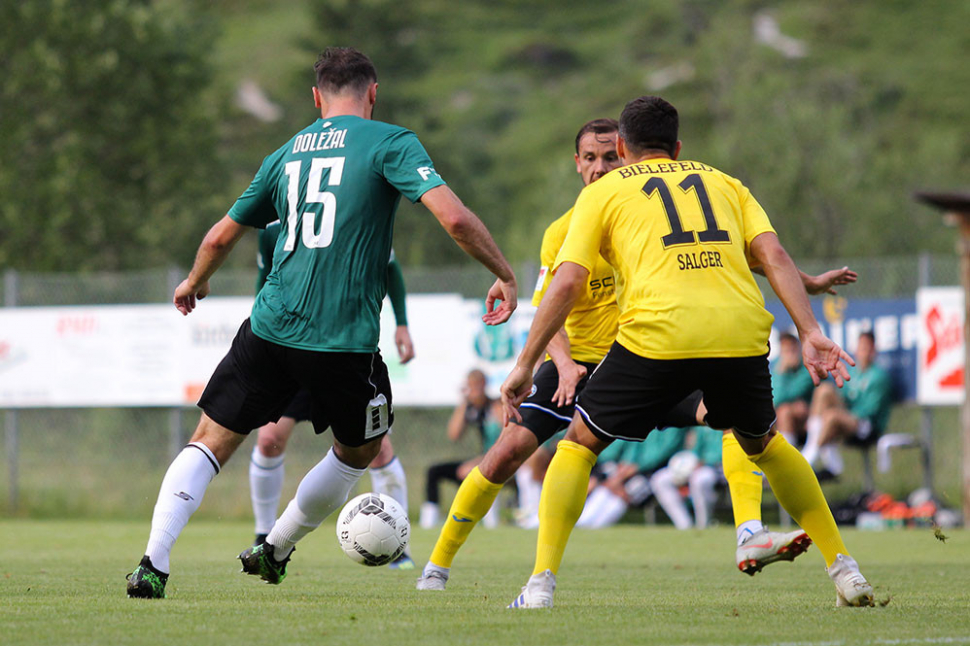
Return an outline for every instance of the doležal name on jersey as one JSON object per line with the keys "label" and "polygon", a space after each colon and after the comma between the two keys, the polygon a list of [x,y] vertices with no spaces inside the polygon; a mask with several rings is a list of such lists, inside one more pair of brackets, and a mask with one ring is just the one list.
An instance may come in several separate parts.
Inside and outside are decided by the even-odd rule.
{"label": "dole\u017eal name on jersey", "polygon": [[619,316],[618,343],[638,355],[654,359],[676,359],[759,356],[768,352],[767,342],[773,317],[764,307],[764,299],[750,271],[749,245],[758,235],[774,231],[765,211],[741,182],[709,166],[698,162],[652,159],[614,170],[583,190],[573,210],[570,226],[555,266],[568,261],[593,271],[600,255],[614,268]]}
{"label": "dole\u017eal name on jersey", "polygon": [[386,292],[388,259],[391,252],[394,218],[401,195],[416,203],[426,191],[444,184],[415,134],[398,126],[351,116],[319,119],[265,159],[250,186],[231,208],[228,215],[241,224],[262,228],[279,218],[282,228],[273,251],[272,268],[256,298],[251,317],[253,332],[262,338],[288,347],[333,352],[376,352],[378,343],[380,310]]}

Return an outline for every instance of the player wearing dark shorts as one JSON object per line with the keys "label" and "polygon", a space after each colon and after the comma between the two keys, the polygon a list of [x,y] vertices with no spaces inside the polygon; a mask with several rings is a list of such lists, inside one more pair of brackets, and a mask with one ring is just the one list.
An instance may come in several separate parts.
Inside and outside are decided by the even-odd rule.
{"label": "player wearing dark shorts", "polygon": [[820,548],[837,591],[837,605],[872,605],[872,589],[847,551],[813,472],[799,452],[774,431],[770,379],[767,367],[768,338],[772,320],[749,267],[760,264],[800,330],[804,361],[815,383],[831,374],[839,387],[848,374],[842,362],[853,360],[821,332],[796,267],[780,244],[765,212],[743,184],[706,164],[679,160],[678,120],[675,108],[659,97],[642,97],[627,104],[621,116],[617,151],[626,163],[584,189],[574,207],[569,231],[552,268],[556,274],[535,316],[526,344],[501,391],[507,415],[518,420],[518,406],[532,390],[532,367],[561,326],[602,258],[615,269],[620,323],[615,344],[589,380],[567,432],[550,465],[543,490],[534,574],[510,608],[552,608],[557,574],[568,538],[585,502],[590,471],[599,453],[616,438],[641,439],[659,423],[665,410],[698,388],[704,391],[708,425],[732,431],[743,450],[766,475],[778,500]]}
{"label": "player wearing dark shorts", "polygon": [[377,73],[368,57],[350,48],[328,48],[315,65],[314,103],[321,116],[266,158],[249,187],[204,239],[189,277],[177,287],[173,303],[186,316],[209,291],[208,281],[246,231],[281,220],[283,229],[277,239],[272,268],[247,321],[243,323],[226,357],[218,366],[199,403],[204,412],[190,443],[172,462],[162,482],[145,556],[127,581],[129,597],[163,598],[172,546],[201,501],[208,484],[252,429],[279,418],[300,388],[308,389],[313,400],[310,414],[316,430],[333,430],[333,450],[302,479],[296,494],[263,543],[240,554],[244,572],[279,584],[295,544],[340,506],[375,455],[394,417],[388,371],[378,351],[379,315],[385,292],[395,213],[402,195],[427,207],[459,245],[499,278],[487,294],[485,324],[505,323],[518,304],[515,276],[481,221],[447,188],[415,134],[403,128],[371,120],[377,93]]}

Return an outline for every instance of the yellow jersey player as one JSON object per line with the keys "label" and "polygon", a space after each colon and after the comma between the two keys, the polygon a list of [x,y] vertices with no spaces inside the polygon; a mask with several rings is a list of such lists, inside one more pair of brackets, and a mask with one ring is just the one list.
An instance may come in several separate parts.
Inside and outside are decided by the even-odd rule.
{"label": "yellow jersey player", "polygon": [[[618,314],[613,267],[599,256],[561,331],[547,344],[548,357],[535,374],[533,391],[521,406],[521,421],[507,424],[495,445],[488,451],[478,466],[464,479],[454,499],[431,556],[416,584],[418,590],[444,590],[453,560],[478,521],[488,512],[503,484],[534,454],[539,446],[567,427],[574,413],[574,398],[615,340],[618,328]],[[735,442],[725,443],[726,463],[735,467],[728,476],[740,537],[756,537],[738,548],[738,567],[751,574],[773,561],[794,559],[811,544],[804,532],[770,533],[761,526],[762,477]],[[622,165],[615,148],[619,123],[612,119],[597,119],[584,124],[576,136],[574,157],[577,171],[586,187]],[[548,226],[542,239],[540,272],[532,302],[538,307],[551,281],[553,264],[570,228],[572,209]],[[688,427],[703,423],[701,392],[692,393],[660,420],[660,426]],[[854,273],[842,268],[817,276],[801,275],[807,289],[815,294],[854,280]]]}
{"label": "yellow jersey player", "polygon": [[532,576],[510,608],[550,607],[566,542],[584,504],[589,474],[599,452],[616,439],[642,440],[671,408],[695,390],[703,390],[708,426],[731,430],[747,457],[763,471],[781,504],[818,545],[837,590],[837,605],[872,605],[872,589],[849,554],[808,462],[775,431],[767,357],[771,321],[749,267],[760,264],[796,325],[803,343],[803,360],[815,383],[831,374],[839,387],[848,376],[844,363],[853,360],[821,332],[793,262],[782,247],[763,209],[741,182],[697,161],[679,161],[678,118],[674,107],[659,97],[642,97],[628,103],[621,116],[617,150],[626,163],[583,190],[575,206],[569,231],[552,271],[556,274],[539,308],[524,348],[501,392],[508,417],[520,419],[517,407],[532,389],[532,367],[562,325],[601,255],[614,267],[619,315],[618,338],[585,387],[566,435],[550,465],[542,494],[536,561]]}

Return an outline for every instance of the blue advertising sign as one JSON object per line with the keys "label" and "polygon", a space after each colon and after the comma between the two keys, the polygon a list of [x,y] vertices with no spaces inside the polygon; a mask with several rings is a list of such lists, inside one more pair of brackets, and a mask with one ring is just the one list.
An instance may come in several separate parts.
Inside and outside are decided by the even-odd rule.
{"label": "blue advertising sign", "polygon": [[[877,299],[854,299],[841,296],[826,296],[812,299],[812,307],[824,333],[850,353],[854,354],[859,334],[865,331],[872,331],[875,336],[878,354],[877,363],[891,374],[893,378],[895,401],[912,401],[916,399],[916,382],[918,320],[915,298]],[[770,358],[774,360],[780,332],[795,332],[791,319],[781,302],[771,302],[766,307],[776,317],[771,334],[772,352]]]}

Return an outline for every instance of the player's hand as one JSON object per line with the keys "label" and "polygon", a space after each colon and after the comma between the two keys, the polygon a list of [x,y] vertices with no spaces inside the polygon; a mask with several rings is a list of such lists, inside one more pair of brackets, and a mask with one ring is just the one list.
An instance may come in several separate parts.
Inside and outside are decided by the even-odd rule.
{"label": "player's hand", "polygon": [[[486,302],[486,314],[481,318],[486,325],[496,325],[506,322],[517,307],[517,285],[514,278],[510,281],[504,281],[497,279],[487,293]],[[495,307],[496,301],[500,301],[499,306]]]}
{"label": "player's hand", "polygon": [[415,356],[412,340],[407,326],[397,326],[395,333],[395,344],[399,355],[400,363],[405,364],[412,360]]}
{"label": "player's hand", "polygon": [[558,385],[557,389],[553,395],[552,400],[559,408],[573,403],[576,391],[577,385],[587,373],[586,367],[580,364],[573,362],[569,362],[570,365],[563,367],[557,366],[559,377]]}
{"label": "player's hand", "polygon": [[517,364],[500,388],[503,410],[503,427],[513,420],[521,423],[522,417],[518,410],[519,405],[526,399],[530,393],[533,385],[532,371],[528,368]]}
{"label": "player's hand", "polygon": [[816,329],[802,337],[802,350],[803,362],[813,380],[814,385],[818,386],[830,373],[840,389],[850,378],[845,364],[855,366],[855,360],[840,347]]}
{"label": "player's hand", "polygon": [[203,282],[200,286],[195,286],[190,283],[189,279],[184,279],[176,289],[174,295],[173,302],[175,306],[183,315],[187,315],[195,309],[198,300],[205,298],[210,292],[208,281]]}
{"label": "player's hand", "polygon": [[806,288],[809,294],[814,295],[825,293],[835,295],[837,293],[833,286],[845,285],[857,282],[858,277],[857,273],[851,270],[847,266],[842,268],[829,271],[814,277],[811,282]]}

